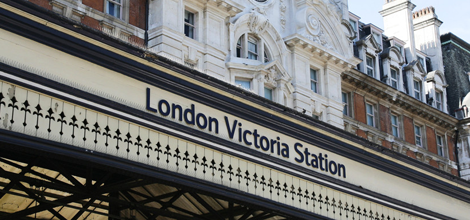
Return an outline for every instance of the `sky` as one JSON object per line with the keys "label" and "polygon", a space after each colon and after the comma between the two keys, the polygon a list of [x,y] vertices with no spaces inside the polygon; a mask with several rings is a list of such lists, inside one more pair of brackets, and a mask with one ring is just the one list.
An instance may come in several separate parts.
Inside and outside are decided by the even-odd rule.
{"label": "sky", "polygon": [[[441,35],[450,32],[467,42],[470,43],[470,0],[411,0],[416,6],[414,12],[430,6],[434,6],[438,19],[442,21],[443,23],[440,28]],[[361,17],[360,21],[366,24],[371,23],[383,29],[383,21],[382,17],[379,13],[382,9],[385,0],[349,0],[349,11]]]}

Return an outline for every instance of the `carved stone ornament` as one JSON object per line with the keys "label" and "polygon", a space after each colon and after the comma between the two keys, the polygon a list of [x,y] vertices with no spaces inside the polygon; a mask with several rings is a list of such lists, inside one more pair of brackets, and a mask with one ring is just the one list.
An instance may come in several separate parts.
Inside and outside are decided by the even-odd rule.
{"label": "carved stone ornament", "polygon": [[261,14],[266,15],[266,10],[272,6],[274,4],[275,0],[250,0],[251,3],[256,6],[253,10],[257,11],[258,12]]}
{"label": "carved stone ornament", "polygon": [[276,81],[278,77],[277,70],[276,71],[275,67],[273,67],[269,69],[267,74],[266,74],[264,78],[264,82],[269,85],[275,87],[277,87],[277,83]]}
{"label": "carved stone ornament", "polygon": [[329,42],[329,40],[327,36],[324,32],[319,19],[312,13],[308,14],[307,14],[305,23],[306,21],[307,33],[303,36],[326,47],[329,49],[334,49]]}
{"label": "carved stone ornament", "polygon": [[285,29],[286,23],[287,22],[286,15],[285,16],[287,9],[287,5],[286,5],[284,0],[280,0],[280,21],[282,29]]}
{"label": "carved stone ornament", "polygon": [[267,18],[259,13],[253,10],[249,18],[248,25],[251,32],[255,34],[261,34],[266,28],[269,24],[269,22]]}

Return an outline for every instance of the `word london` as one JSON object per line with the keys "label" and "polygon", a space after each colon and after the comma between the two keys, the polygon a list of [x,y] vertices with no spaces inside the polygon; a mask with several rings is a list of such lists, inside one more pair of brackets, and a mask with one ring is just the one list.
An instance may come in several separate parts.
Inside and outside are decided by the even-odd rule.
{"label": "word london", "polygon": [[[238,142],[247,146],[252,146],[256,149],[266,153],[276,154],[282,158],[289,159],[292,145],[296,154],[295,161],[306,166],[341,177],[346,178],[346,169],[345,165],[336,162],[332,160],[328,160],[328,155],[321,153],[317,154],[310,152],[308,148],[297,142],[290,146],[286,143],[282,142],[280,137],[273,138],[269,138],[263,135],[256,129],[249,130],[243,128],[243,124],[236,119],[231,121],[226,115],[223,120],[229,139],[237,138]],[[173,120],[184,122],[189,126],[194,127],[214,133],[215,135],[219,135],[219,119],[209,116],[201,112],[197,112],[194,103],[188,108],[183,109],[181,105],[169,102],[165,99],[161,99],[152,106],[151,103],[151,90],[147,87],[147,101],[146,106],[147,110],[159,114],[164,117],[169,117]]]}

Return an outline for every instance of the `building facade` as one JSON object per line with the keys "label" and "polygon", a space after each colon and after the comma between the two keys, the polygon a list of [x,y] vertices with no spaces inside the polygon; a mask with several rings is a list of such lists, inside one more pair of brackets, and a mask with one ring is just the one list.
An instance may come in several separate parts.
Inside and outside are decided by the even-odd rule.
{"label": "building facade", "polygon": [[407,0],[386,0],[383,6],[384,30],[372,24],[362,24],[359,16],[349,12],[347,0],[317,0],[303,1],[281,0],[26,0],[0,0],[0,100],[1,170],[0,219],[356,219],[465,219],[470,205],[470,184],[466,180],[468,169],[465,133],[465,120],[454,116],[455,95],[447,87],[458,82],[445,74],[457,69],[446,65],[446,59],[452,59],[447,38],[439,33],[440,22],[433,7],[414,11],[415,4]]}

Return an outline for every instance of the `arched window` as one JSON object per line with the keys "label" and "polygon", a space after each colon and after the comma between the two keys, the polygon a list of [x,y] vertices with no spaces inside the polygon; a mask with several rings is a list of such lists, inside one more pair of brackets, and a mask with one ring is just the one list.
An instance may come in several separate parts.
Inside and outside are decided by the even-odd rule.
{"label": "arched window", "polygon": [[241,37],[237,40],[236,49],[236,57],[241,58],[242,58],[253,60],[257,60],[266,63],[271,61],[271,55],[266,45],[267,44],[263,44],[263,40],[249,34],[244,34],[240,36]]}

